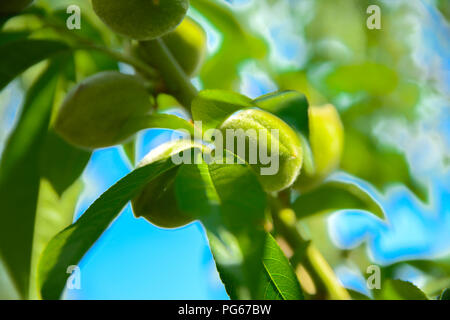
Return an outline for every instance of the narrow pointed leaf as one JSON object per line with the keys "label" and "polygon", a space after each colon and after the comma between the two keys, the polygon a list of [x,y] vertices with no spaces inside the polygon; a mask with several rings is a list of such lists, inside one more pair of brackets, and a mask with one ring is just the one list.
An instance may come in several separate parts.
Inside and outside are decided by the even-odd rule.
{"label": "narrow pointed leaf", "polygon": [[272,235],[268,234],[266,238],[263,261],[264,271],[264,279],[261,286],[259,298],[265,300],[303,300],[304,298],[301,288],[296,275],[288,260],[276,242]]}
{"label": "narrow pointed leaf", "polygon": [[306,193],[300,195],[293,204],[293,208],[298,218],[304,218],[319,213],[335,211],[347,209],[356,209],[369,211],[383,220],[385,216],[384,211],[381,205],[369,192],[365,190],[355,182],[331,177],[318,187]]}
{"label": "narrow pointed leaf", "polygon": [[232,299],[248,299],[256,296],[262,273],[262,262],[265,234],[262,227],[266,202],[265,194],[256,177],[248,166],[235,164],[221,165],[208,165],[203,163],[196,165],[184,165],[180,168],[175,183],[176,196],[180,209],[196,218],[201,220],[208,232],[211,248],[219,273],[228,293]]}
{"label": "narrow pointed leaf", "polygon": [[0,202],[2,206],[0,213],[0,252],[12,278],[23,297],[27,295],[31,259],[31,255],[36,206],[39,187],[39,154],[48,126],[56,87],[59,64],[52,64],[37,80],[28,92],[22,112],[19,118],[18,123],[8,140],[0,162]]}
{"label": "narrow pointed leaf", "polygon": [[40,260],[38,274],[38,281],[41,294],[44,299],[58,299],[63,291],[68,275],[65,270],[71,265],[77,265],[84,255],[94,243],[114,220],[128,202],[137,195],[140,190],[158,176],[176,166],[170,156],[192,149],[193,145],[190,141],[183,141],[179,140],[162,145],[150,153],[143,161],[141,166],[122,179],[100,196],[76,222],[54,237],[47,246]]}

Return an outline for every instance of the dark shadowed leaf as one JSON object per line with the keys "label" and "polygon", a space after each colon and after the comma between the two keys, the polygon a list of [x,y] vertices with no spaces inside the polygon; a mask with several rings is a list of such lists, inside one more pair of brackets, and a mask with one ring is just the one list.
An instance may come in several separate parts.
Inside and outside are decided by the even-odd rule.
{"label": "dark shadowed leaf", "polygon": [[258,98],[253,101],[260,108],[275,114],[301,133],[306,137],[309,137],[308,108],[308,102],[304,94],[294,91],[281,91],[279,92],[271,93]]}
{"label": "dark shadowed leaf", "polygon": [[203,129],[205,130],[218,127],[228,116],[241,109],[255,107],[252,103],[251,99],[239,94],[222,90],[205,90],[200,92],[198,96],[192,101],[192,113],[194,121],[202,121]]}
{"label": "dark shadowed leaf", "polygon": [[220,33],[222,37],[219,50],[211,57],[207,60],[201,70],[200,76],[205,86],[205,89],[214,89],[218,88],[225,89],[234,89],[239,79],[239,67],[246,59],[255,58],[263,58],[267,52],[267,48],[263,41],[248,33],[236,18],[231,10],[225,5],[214,1],[206,0],[193,0],[189,2],[193,8],[201,13]]}
{"label": "dark shadowed leaf", "polygon": [[[19,291],[23,297],[27,296],[30,268],[32,244],[34,228],[36,205],[39,187],[39,152],[48,127],[58,75],[60,65],[55,63],[50,66],[37,80],[28,92],[23,109],[16,127],[8,140],[1,159],[0,168],[0,201],[2,208],[0,215],[0,249],[5,265],[8,269]],[[1,59],[0,64],[5,60]]]}
{"label": "dark shadowed leaf", "polygon": [[47,179],[52,185],[56,192],[60,195],[79,178],[89,160],[91,155],[90,151],[80,149],[67,143],[52,130],[50,130],[47,135],[41,153],[40,170],[41,176]]}
{"label": "dark shadowed leaf", "polygon": [[67,46],[61,42],[49,40],[27,39],[21,39],[0,45],[0,90],[2,89],[18,75],[30,67],[39,62],[60,53],[68,50]]}
{"label": "dark shadowed leaf", "polygon": [[443,290],[440,296],[440,300],[450,300],[450,289],[448,288],[447,288]]}

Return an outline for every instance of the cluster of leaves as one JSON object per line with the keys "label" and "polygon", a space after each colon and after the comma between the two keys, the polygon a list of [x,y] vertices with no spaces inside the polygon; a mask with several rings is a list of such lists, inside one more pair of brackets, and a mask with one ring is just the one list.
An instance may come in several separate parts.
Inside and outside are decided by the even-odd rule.
{"label": "cluster of leaves", "polygon": [[[23,11],[2,16],[0,39],[0,90],[19,75],[26,95],[17,123],[7,142],[0,164],[0,250],[1,258],[19,297],[60,298],[67,279],[66,267],[77,264],[129,201],[144,197],[152,209],[148,219],[152,222],[157,214],[169,217],[169,223],[176,227],[181,212],[184,221],[200,220],[205,227],[218,271],[231,299],[291,299],[318,298],[349,299],[357,296],[343,288],[317,247],[299,231],[298,222],[319,213],[352,208],[366,210],[383,219],[383,209],[371,194],[356,184],[330,175],[342,163],[342,168],[379,186],[397,180],[419,191],[402,156],[367,146],[373,143],[371,137],[357,130],[352,108],[341,116],[346,128],[345,137],[351,141],[345,144],[341,119],[333,105],[321,107],[310,106],[308,100],[316,102],[332,101],[339,92],[367,91],[370,97],[387,95],[399,80],[392,71],[375,64],[336,65],[324,81],[328,94],[317,98],[301,86],[304,72],[276,72],[269,69],[282,91],[251,99],[231,91],[239,80],[239,65],[250,59],[266,60],[268,49],[265,42],[250,32],[228,7],[209,0],[191,0],[191,7],[222,34],[220,48],[203,62],[205,42],[200,28],[187,17],[176,30],[155,38],[134,40],[112,33],[94,13],[89,2],[79,0],[83,15],[82,30],[69,31],[65,27],[65,9],[54,1],[41,1]],[[135,132],[148,128],[184,129],[193,132],[198,129],[189,121],[165,112],[172,107],[183,108],[194,121],[201,120],[205,129],[219,128],[233,115],[242,110],[264,110],[263,119],[282,131],[280,143],[290,150],[292,131],[298,141],[298,170],[287,170],[290,181],[270,191],[250,164],[209,164],[200,159],[194,164],[175,164],[170,157],[177,154],[198,157],[199,152],[212,152],[205,144],[186,139],[163,144],[151,152],[135,170],[119,181],[92,204],[76,223],[70,225],[75,202],[81,189],[79,179],[93,149],[120,143],[134,164]],[[148,96],[144,112],[133,115],[132,121],[114,122],[121,134],[104,143],[89,145],[89,141],[68,139],[66,127],[60,124],[64,118],[79,122],[77,138],[96,136],[100,127],[88,121],[102,121],[102,116],[118,113],[124,106],[114,104],[116,96],[128,94],[114,87],[107,103],[99,103],[97,107],[111,109],[72,118],[66,114],[74,104],[70,97],[91,98],[89,87],[103,88],[92,84],[92,79],[105,78],[103,71],[117,75],[120,62],[131,65],[136,71],[133,81],[138,81]],[[378,298],[427,298],[416,287],[396,280],[387,280]],[[204,90],[198,93],[189,80],[198,71]],[[378,101],[368,99],[362,103],[368,114],[378,107]],[[374,73],[373,79],[385,78],[383,84],[367,81],[367,73]],[[245,120],[241,112],[240,124],[251,126],[257,116]],[[388,172],[380,164],[388,158],[394,169]],[[199,38],[194,47],[182,39]],[[308,290],[307,279],[312,279],[315,290]],[[198,57],[195,61],[188,61],[187,57]],[[371,150],[362,156],[360,150]]]}

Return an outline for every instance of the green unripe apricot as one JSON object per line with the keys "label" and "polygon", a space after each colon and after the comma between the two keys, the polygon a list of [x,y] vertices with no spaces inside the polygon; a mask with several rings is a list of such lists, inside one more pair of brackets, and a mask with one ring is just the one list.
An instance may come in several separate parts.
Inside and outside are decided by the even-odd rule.
{"label": "green unripe apricot", "polygon": [[311,153],[312,162],[314,163],[314,169],[309,171],[305,171],[297,180],[294,185],[297,190],[305,192],[313,188],[329,174],[338,167],[342,155],[344,142],[344,131],[343,126],[336,108],[333,105],[329,104],[324,106],[310,106],[308,110],[309,126],[309,142]]}
{"label": "green unripe apricot", "polygon": [[33,1],[34,0],[1,0],[0,3],[0,14],[10,14],[17,13],[21,11],[30,5]]}
{"label": "green unripe apricot", "polygon": [[[176,29],[161,38],[163,42],[188,77],[192,77],[196,75],[204,60],[206,53],[206,35],[203,29],[193,20],[188,17],[183,20],[183,21]],[[134,44],[131,49],[132,54],[138,57],[153,67],[158,68],[158,58],[154,54],[153,50],[146,49],[144,44]]]}
{"label": "green unripe apricot", "polygon": [[190,18],[186,18],[173,32],[169,33],[162,38],[165,44],[184,71],[189,78],[195,76],[203,62],[206,54],[206,34],[200,25]]}
{"label": "green unripe apricot", "polygon": [[[295,181],[301,170],[303,157],[301,143],[295,131],[288,126],[285,122],[268,112],[257,109],[246,109],[233,115],[223,122],[220,127],[226,144],[227,140],[226,129],[234,129],[237,137],[243,133],[237,129],[245,130],[254,129],[257,134],[257,142],[250,134],[246,134],[248,147],[254,142],[258,143],[258,156],[257,163],[250,163],[253,170],[258,174],[261,184],[267,192],[277,192],[287,188]],[[262,164],[259,155],[260,148],[266,148],[267,154],[278,158],[278,169],[275,174],[263,175],[261,171],[262,168],[267,168],[272,164]],[[249,161],[249,157],[252,151],[247,148],[245,161]],[[273,139],[278,145],[278,150],[272,148],[272,143]],[[278,130],[278,138],[270,132],[273,129]],[[266,136],[265,141],[260,139],[265,132]],[[261,131],[259,129],[266,129]]]}
{"label": "green unripe apricot", "polygon": [[310,138],[309,138],[315,165],[316,175],[323,176],[327,175],[336,168],[339,164],[343,149],[344,137],[344,133],[343,126],[336,108],[333,105],[329,104],[324,106],[311,106],[308,111],[309,117]]}
{"label": "green unripe apricot", "polygon": [[67,141],[78,146],[90,149],[112,146],[124,142],[132,133],[124,133],[123,128],[136,118],[148,114],[152,108],[151,98],[139,78],[113,71],[99,73],[84,80],[68,93],[60,109],[55,122],[55,130]]}
{"label": "green unripe apricot", "polygon": [[174,181],[177,171],[177,167],[160,175],[143,189],[138,196],[131,201],[133,212],[136,217],[143,217],[151,223],[159,227],[166,228],[175,228],[183,226],[193,221],[193,219],[181,212],[177,206],[175,195]]}
{"label": "green unripe apricot", "polygon": [[189,0],[91,0],[94,10],[104,23],[117,33],[136,40],[151,40],[162,36],[173,30],[183,19],[189,7]]}

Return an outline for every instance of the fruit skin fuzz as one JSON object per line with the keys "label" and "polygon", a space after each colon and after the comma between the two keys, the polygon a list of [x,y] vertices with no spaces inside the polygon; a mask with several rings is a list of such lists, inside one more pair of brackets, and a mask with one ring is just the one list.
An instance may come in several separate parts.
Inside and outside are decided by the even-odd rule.
{"label": "fruit skin fuzz", "polygon": [[152,108],[151,98],[142,81],[138,77],[124,74],[114,71],[106,71],[87,78],[71,90],[67,95],[59,111],[55,124],[55,130],[68,142],[83,148],[92,149],[111,146],[122,143],[129,137],[123,135],[121,130],[134,119],[149,114]]}
{"label": "fruit skin fuzz", "polygon": [[155,39],[164,35],[175,29],[181,22],[185,16],[189,6],[189,0],[92,0],[93,9],[104,23],[117,33],[130,38],[138,40],[150,40]]}

